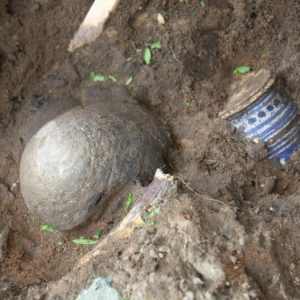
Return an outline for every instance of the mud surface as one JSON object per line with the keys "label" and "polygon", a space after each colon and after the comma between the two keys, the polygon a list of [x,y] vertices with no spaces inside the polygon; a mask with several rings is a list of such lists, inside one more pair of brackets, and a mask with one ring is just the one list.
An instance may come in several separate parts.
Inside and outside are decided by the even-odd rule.
{"label": "mud surface", "polygon": [[[255,70],[264,67],[276,72],[278,76],[276,87],[282,93],[286,93],[299,107],[299,23],[300,5],[297,0],[281,1],[207,0],[203,8],[198,1],[123,1],[109,21],[100,39],[70,56],[66,51],[70,38],[85,14],[91,1],[17,1],[1,2],[0,33],[0,181],[0,230],[9,224],[10,228],[0,268],[1,275],[0,294],[7,298],[25,294],[29,285],[41,284],[41,290],[33,290],[32,295],[44,294],[46,282],[59,279],[72,267],[77,259],[91,248],[74,245],[70,240],[77,235],[92,236],[97,229],[108,232],[121,212],[110,212],[102,218],[95,216],[86,224],[71,232],[48,234],[40,231],[41,223],[28,212],[21,197],[18,180],[18,169],[21,152],[31,135],[46,121],[80,103],[82,92],[87,86],[96,84],[106,88],[113,85],[122,85],[131,74],[135,78],[127,88],[132,96],[158,116],[168,127],[174,143],[169,155],[166,170],[184,180],[198,194],[208,196],[226,204],[226,212],[207,201],[200,200],[185,184],[179,184],[179,194],[165,204],[166,214],[161,214],[158,229],[150,232],[151,239],[145,237],[140,244],[153,245],[158,256],[157,247],[167,245],[175,257],[157,265],[158,258],[151,258],[149,252],[136,258],[137,249],[127,254],[133,262],[125,263],[116,249],[99,260],[106,263],[104,268],[99,264],[81,271],[83,288],[88,281],[87,274],[98,276],[113,275],[117,289],[137,299],[205,299],[201,292],[197,293],[197,283],[206,285],[202,292],[212,291],[210,299],[245,299],[231,293],[250,293],[248,299],[299,299],[300,272],[299,259],[299,155],[295,155],[291,163],[285,167],[266,160],[263,145],[253,145],[247,142],[224,122],[218,119],[218,113],[225,105],[230,84],[234,78],[232,70],[238,66],[250,63]],[[211,254],[210,258],[219,259],[215,278],[210,278],[211,273],[201,273],[195,264],[199,252]],[[179,234],[168,222],[168,215],[188,212],[191,229]],[[147,67],[143,61],[143,49],[156,41],[161,41],[161,49],[153,49],[153,63]],[[90,71],[115,76],[118,81],[92,82],[89,76]],[[67,294],[68,284],[67,280],[60,289],[62,299],[73,299],[74,293]],[[244,243],[231,248],[230,240],[236,240],[242,235]],[[182,253],[185,240],[193,244],[188,252]],[[127,190],[118,198],[121,208],[126,197]],[[232,237],[223,232],[233,227],[237,230]],[[165,18],[165,24],[159,24],[157,17],[158,12]],[[134,244],[139,237],[140,233],[130,241]],[[157,275],[162,285],[155,285]],[[149,281],[141,282],[141,275]],[[198,241],[196,247],[191,240]]]}

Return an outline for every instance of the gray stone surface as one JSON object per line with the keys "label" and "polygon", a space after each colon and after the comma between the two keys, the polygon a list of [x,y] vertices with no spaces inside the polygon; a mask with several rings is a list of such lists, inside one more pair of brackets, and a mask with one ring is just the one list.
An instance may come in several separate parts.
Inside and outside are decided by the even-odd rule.
{"label": "gray stone surface", "polygon": [[85,221],[95,208],[104,203],[114,191],[132,179],[137,177],[142,181],[146,182],[151,179],[156,169],[164,165],[163,156],[168,146],[168,138],[164,131],[150,113],[139,106],[135,101],[120,97],[114,100],[110,99],[100,101],[85,107],[77,107],[49,122],[34,135],[27,145],[22,156],[20,167],[20,178],[21,190],[28,208],[45,222],[50,224],[61,230],[68,230]]}
{"label": "gray stone surface", "polygon": [[96,278],[93,282],[88,288],[84,289],[76,299],[77,300],[121,300],[121,296],[119,295],[118,291],[111,287],[112,280],[108,278],[108,279],[98,277],[100,278]]}

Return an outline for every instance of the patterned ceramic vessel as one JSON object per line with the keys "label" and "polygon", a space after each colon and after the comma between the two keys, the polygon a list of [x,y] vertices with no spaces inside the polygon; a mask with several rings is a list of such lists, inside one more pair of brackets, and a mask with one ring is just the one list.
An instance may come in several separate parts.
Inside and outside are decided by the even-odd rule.
{"label": "patterned ceramic vessel", "polygon": [[[246,137],[256,142],[260,141],[265,142],[268,152],[268,157],[273,160],[279,160],[283,165],[289,160],[293,152],[299,147],[300,141],[300,128],[297,121],[297,107],[288,99],[275,92],[272,88],[275,78],[268,70],[262,70],[256,73],[250,74],[240,82],[234,85],[232,89],[233,93],[225,110],[220,113],[221,117],[230,121],[232,125],[240,131],[244,133]],[[259,82],[254,81],[259,80]]]}

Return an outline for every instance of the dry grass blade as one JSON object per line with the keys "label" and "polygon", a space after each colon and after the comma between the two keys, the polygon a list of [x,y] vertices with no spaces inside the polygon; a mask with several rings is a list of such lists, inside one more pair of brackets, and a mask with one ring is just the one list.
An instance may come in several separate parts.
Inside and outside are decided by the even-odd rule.
{"label": "dry grass blade", "polygon": [[206,195],[202,195],[196,191],[191,187],[189,183],[188,183],[178,174],[176,174],[175,177],[176,178],[180,180],[180,182],[182,182],[188,190],[190,190],[192,193],[205,200],[213,202],[226,206],[228,206],[227,204],[220,200],[215,199]]}

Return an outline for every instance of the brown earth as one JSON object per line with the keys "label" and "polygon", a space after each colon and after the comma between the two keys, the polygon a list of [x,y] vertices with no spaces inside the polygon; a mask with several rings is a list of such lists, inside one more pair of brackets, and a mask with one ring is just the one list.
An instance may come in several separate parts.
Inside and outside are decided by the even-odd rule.
{"label": "brown earth", "polygon": [[[91,1],[6,0],[0,4],[0,229],[9,223],[10,229],[3,259],[0,266],[0,299],[26,299],[27,289],[32,285],[31,296],[45,293],[47,282],[59,279],[68,272],[79,258],[93,247],[76,246],[70,240],[78,235],[93,236],[96,230],[108,233],[123,212],[123,202],[129,190],[121,193],[110,211],[100,218],[96,215],[86,224],[70,232],[49,234],[40,231],[40,223],[26,208],[21,195],[18,180],[18,166],[24,144],[44,122],[80,103],[82,89],[94,84],[87,75],[92,71],[117,77],[118,83],[96,83],[104,88],[113,85],[123,85],[130,74],[134,76],[133,82],[127,87],[130,93],[155,114],[167,125],[174,143],[169,155],[166,170],[187,182],[199,195],[207,195],[226,204],[226,212],[193,194],[185,184],[179,184],[178,195],[165,203],[165,211],[161,216],[156,231],[143,230],[131,239],[128,247],[130,262],[123,264],[117,250],[95,261],[94,265],[81,271],[82,282],[73,293],[86,286],[90,274],[99,276],[114,275],[117,288],[135,299],[182,299],[192,290],[195,299],[203,299],[196,286],[190,285],[195,276],[205,281],[205,274],[194,274],[195,253],[206,253],[215,259],[219,256],[225,278],[205,285],[214,291],[210,299],[232,299],[230,290],[241,290],[244,283],[257,292],[251,299],[300,299],[299,230],[299,161],[297,157],[285,167],[265,159],[260,148],[248,143],[222,120],[218,119],[218,113],[226,104],[230,83],[235,79],[232,70],[238,65],[251,64],[254,70],[267,67],[278,74],[277,89],[282,93],[287,93],[299,107],[299,54],[300,4],[295,0],[284,1],[258,0],[207,0],[203,8],[198,1],[151,1],[147,0],[123,1],[110,19],[103,34],[96,42],[70,55],[66,51],[69,41],[89,7]],[[168,246],[174,256],[153,268],[154,262],[146,255],[136,257],[138,250],[133,246],[145,243],[147,247]],[[188,211],[192,218],[190,230],[178,235],[167,221],[172,214],[179,215]],[[161,49],[153,49],[153,63],[147,67],[143,61],[143,48],[156,41],[161,41]],[[140,276],[160,276],[162,287],[156,288],[139,281]],[[68,282],[60,282],[61,299],[74,299],[74,293],[67,294]],[[181,253],[182,241],[199,241],[190,252]],[[246,242],[237,249],[231,248],[230,239],[237,241],[240,234]],[[227,237],[225,228],[237,227],[233,237]],[[165,19],[165,25],[160,25],[156,19],[159,12]],[[172,287],[167,295],[163,284]],[[135,282],[140,282],[140,298]],[[168,283],[168,275],[175,280]]]}

